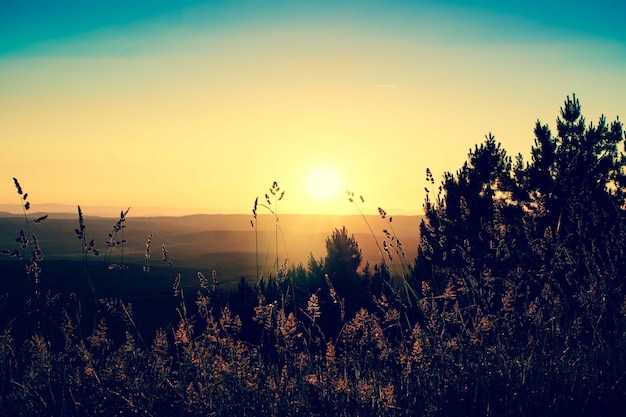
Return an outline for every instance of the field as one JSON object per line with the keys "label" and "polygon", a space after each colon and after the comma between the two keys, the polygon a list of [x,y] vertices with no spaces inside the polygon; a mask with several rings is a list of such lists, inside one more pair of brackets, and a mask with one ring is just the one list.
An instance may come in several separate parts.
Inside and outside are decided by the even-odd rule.
{"label": "field", "polygon": [[[116,297],[133,304],[138,326],[150,333],[178,319],[175,312],[176,302],[172,296],[172,285],[177,274],[181,274],[180,286],[189,294],[194,294],[199,287],[198,272],[210,276],[215,271],[221,292],[226,293],[234,290],[242,276],[251,284],[257,284],[255,234],[250,224],[251,215],[200,215],[176,217],[144,217],[134,218],[129,214],[124,224],[124,251],[120,247],[105,257],[105,242],[118,218],[84,216],[88,240],[95,239],[95,247],[100,249],[100,255],[83,258],[82,243],[77,238],[74,229],[78,227],[77,215],[55,213],[39,224],[33,225],[31,232],[37,235],[45,259],[41,262],[43,290],[64,294],[85,290],[85,275],[89,276],[97,292],[95,296],[99,298]],[[374,241],[362,216],[282,215],[280,219],[279,248],[280,263],[287,261],[288,266],[302,264],[306,267],[310,255],[320,259],[326,255],[325,241],[335,228],[347,225],[359,243],[364,259],[373,265],[381,261]],[[3,255],[0,259],[1,276],[0,293],[9,295],[5,301],[5,318],[14,317],[10,312],[19,311],[32,292],[26,281],[23,262]],[[275,258],[275,222],[272,216],[259,216],[259,252],[260,272],[266,277],[277,272],[271,268]],[[16,247],[15,237],[24,223],[23,215],[0,214],[0,249],[12,249]],[[407,257],[415,258],[420,216],[399,216],[394,221],[399,233],[406,236]],[[146,243],[151,233],[150,258],[146,264]],[[379,216],[367,216],[367,221],[374,225],[380,221]],[[163,245],[172,264],[163,263]],[[385,238],[381,226],[375,236],[381,241]],[[108,268],[112,264],[124,264],[124,269]],[[34,213],[30,216],[35,219],[42,214]],[[150,268],[149,272],[143,272],[146,265]]]}

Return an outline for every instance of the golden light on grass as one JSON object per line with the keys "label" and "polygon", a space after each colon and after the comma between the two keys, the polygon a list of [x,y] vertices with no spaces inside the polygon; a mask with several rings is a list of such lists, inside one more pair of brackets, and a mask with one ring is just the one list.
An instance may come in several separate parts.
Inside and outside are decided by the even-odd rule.
{"label": "golden light on grass", "polygon": [[341,178],[335,170],[329,167],[324,166],[322,167],[317,167],[310,172],[306,178],[306,188],[311,196],[318,200],[328,200],[338,195],[343,189],[343,184]]}

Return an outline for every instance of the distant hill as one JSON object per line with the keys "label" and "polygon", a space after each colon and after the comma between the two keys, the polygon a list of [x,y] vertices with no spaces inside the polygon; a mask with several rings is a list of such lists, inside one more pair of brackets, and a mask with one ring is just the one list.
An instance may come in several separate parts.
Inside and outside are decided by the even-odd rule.
{"label": "distant hill", "polygon": [[[256,264],[256,247],[254,230],[251,225],[252,215],[202,215],[150,217],[134,217],[130,212],[125,223],[124,237],[127,241],[124,250],[124,263],[142,265],[145,261],[145,251],[148,234],[152,233],[151,264],[162,264],[162,246],[164,243],[174,266],[193,268],[203,271],[216,269],[220,275],[245,276],[255,274]],[[390,229],[390,224],[403,244],[408,261],[412,263],[416,255],[419,238],[419,226],[422,216],[393,216],[391,224],[379,216],[367,216],[353,215],[348,216],[284,214],[279,216],[278,245],[280,263],[287,257],[289,264],[307,263],[310,252],[317,259],[326,256],[325,240],[335,229],[345,226],[350,234],[354,234],[366,260],[372,264],[379,263],[381,259],[371,228],[380,245],[386,239],[383,229]],[[77,215],[64,213],[50,213],[48,219],[38,224],[30,224],[30,231],[38,236],[42,250],[47,259],[59,260],[80,258],[82,254],[81,244],[73,230],[78,227]],[[276,222],[272,215],[261,215],[257,217],[259,262],[268,272],[276,257]],[[85,215],[85,231],[87,240],[95,239],[95,246],[104,254],[106,246],[105,242],[118,218]],[[15,239],[20,229],[25,227],[23,215],[0,213],[0,249],[16,249]],[[121,252],[117,249],[111,256],[111,262],[120,262]],[[40,213],[29,213],[29,218],[35,219]]]}
{"label": "distant hill", "polygon": [[[188,215],[194,212],[193,210],[181,208],[180,209],[172,208],[146,207],[133,207],[133,212],[143,216],[161,216],[165,214],[179,216]],[[61,204],[55,204],[37,203],[35,209],[50,214],[55,213],[76,214],[77,210],[77,205]],[[92,215],[106,217],[117,215],[122,210],[124,210],[128,207],[96,206],[80,205],[83,211]],[[22,214],[20,204],[0,204],[0,212],[16,214]]]}

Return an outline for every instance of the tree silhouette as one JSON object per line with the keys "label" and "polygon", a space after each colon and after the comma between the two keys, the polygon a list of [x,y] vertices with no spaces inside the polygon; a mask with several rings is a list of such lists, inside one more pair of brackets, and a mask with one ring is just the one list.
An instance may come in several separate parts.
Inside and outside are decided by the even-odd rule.
{"label": "tree silhouette", "polygon": [[516,173],[520,185],[518,198],[527,216],[528,238],[535,250],[527,255],[533,262],[544,266],[544,270],[536,275],[540,285],[546,281],[553,281],[555,289],[564,295],[570,317],[576,317],[584,310],[590,331],[602,324],[609,325],[610,316],[616,312],[624,301],[623,294],[626,272],[624,253],[626,246],[624,177],[626,166],[626,159],[618,146],[624,146],[624,134],[619,119],[608,125],[605,117],[601,116],[597,125],[586,125],[579,100],[574,96],[567,98],[557,120],[557,135],[553,136],[549,128],[538,121],[535,128],[535,144],[532,149],[532,158],[528,166],[519,168]]}
{"label": "tree silhouette", "polygon": [[596,224],[592,231],[600,235],[607,231],[604,227],[614,223],[625,202],[624,185],[624,157],[617,147],[623,140],[622,124],[617,120],[607,126],[605,117],[601,116],[597,126],[590,124],[586,127],[579,100],[574,95],[572,99],[568,96],[557,120],[558,135],[554,138],[548,126],[537,121],[535,129],[535,144],[532,149],[532,161],[526,168],[518,170],[517,177],[523,191],[518,197],[524,204],[527,211],[533,214],[541,231],[546,227],[551,227],[560,238],[565,238],[576,231],[575,218],[573,210],[576,204],[588,205],[585,211],[589,214],[600,211],[607,216],[605,221]]}
{"label": "tree silhouette", "polygon": [[332,278],[343,279],[350,279],[357,275],[357,270],[361,263],[362,259],[362,255],[354,236],[349,236],[345,226],[340,229],[335,229],[330,237],[326,239],[326,246],[327,254],[325,258],[324,264],[327,271]]}
{"label": "tree silhouette", "polygon": [[358,269],[362,261],[362,254],[357,242],[353,235],[349,235],[345,226],[340,229],[335,229],[332,233],[326,240],[326,246],[327,254],[324,260],[324,268],[337,292],[339,298],[345,298],[345,315],[348,319],[360,308],[368,305],[369,297],[367,290],[367,282],[358,274]]}
{"label": "tree silhouette", "polygon": [[512,161],[490,133],[483,143],[470,150],[468,160],[456,174],[446,172],[435,202],[431,202],[428,194],[425,205],[425,218],[420,225],[420,243],[414,273],[416,281],[425,281],[438,293],[442,293],[451,277],[459,278],[468,273],[475,276],[487,268],[492,272],[504,272],[510,267],[515,258],[512,254],[521,218],[522,211],[511,199],[516,187],[512,172]]}
{"label": "tree silhouette", "polygon": [[[592,407],[585,398],[595,398],[600,405],[613,397],[618,404],[625,396],[624,373],[626,362],[623,354],[626,310],[626,180],[625,136],[619,119],[608,125],[603,115],[597,125],[585,123],[579,100],[568,96],[557,120],[557,135],[553,136],[548,126],[537,122],[530,163],[517,156],[515,165],[491,136],[469,153],[468,160],[456,174],[446,173],[436,199],[425,198],[425,218],[420,227],[421,237],[413,278],[423,282],[420,324],[431,331],[436,340],[443,336],[472,343],[477,332],[484,332],[474,362],[479,363],[485,352],[499,350],[498,360],[531,352],[533,367],[554,369],[554,376],[543,377],[537,391],[560,398],[572,413]],[[481,382],[495,396],[505,383],[523,390],[525,382],[512,374],[511,378],[487,377]],[[555,394],[564,384],[570,387],[566,398]],[[442,321],[432,312],[441,312]],[[523,404],[531,412],[533,405]],[[427,180],[434,183],[428,171]]]}

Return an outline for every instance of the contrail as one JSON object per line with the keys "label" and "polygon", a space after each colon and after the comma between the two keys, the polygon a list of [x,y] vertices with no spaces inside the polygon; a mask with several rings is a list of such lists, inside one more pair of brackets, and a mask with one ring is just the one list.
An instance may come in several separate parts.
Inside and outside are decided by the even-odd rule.
{"label": "contrail", "polygon": [[370,86],[374,87],[391,88],[395,88],[398,86],[394,84],[371,84]]}

